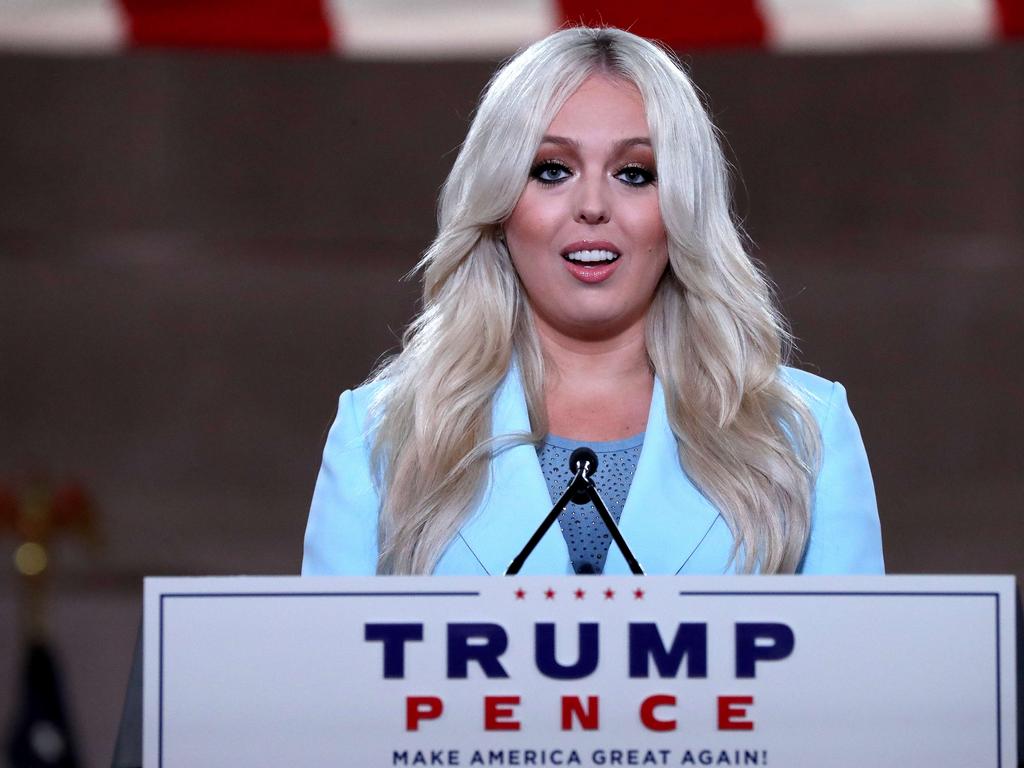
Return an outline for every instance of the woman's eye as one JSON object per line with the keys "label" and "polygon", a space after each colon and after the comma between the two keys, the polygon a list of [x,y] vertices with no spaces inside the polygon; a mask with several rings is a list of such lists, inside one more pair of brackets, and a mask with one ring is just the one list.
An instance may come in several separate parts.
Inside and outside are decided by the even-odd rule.
{"label": "woman's eye", "polygon": [[561,163],[550,161],[546,161],[537,164],[531,169],[530,176],[539,181],[546,184],[552,184],[557,183],[569,177],[571,173],[567,167]]}
{"label": "woman's eye", "polygon": [[632,186],[643,186],[652,183],[656,180],[656,176],[653,172],[642,166],[626,166],[616,174],[616,178]]}

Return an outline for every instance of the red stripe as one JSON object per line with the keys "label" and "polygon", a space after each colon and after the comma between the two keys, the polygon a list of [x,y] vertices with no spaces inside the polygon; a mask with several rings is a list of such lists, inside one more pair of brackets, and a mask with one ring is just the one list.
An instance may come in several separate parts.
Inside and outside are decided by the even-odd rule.
{"label": "red stripe", "polygon": [[676,0],[672,2],[657,0],[610,0],[598,3],[575,0],[559,0],[564,22],[572,24],[605,25],[621,27],[642,36],[659,40],[675,49],[683,49],[701,47],[758,45],[764,42],[766,35],[766,26],[754,0]]}
{"label": "red stripe", "polygon": [[1024,37],[1024,0],[996,0],[1000,22],[1000,30],[1003,37]]}
{"label": "red stripe", "polygon": [[226,49],[323,51],[331,48],[331,31],[320,0],[119,0],[127,16],[130,40],[134,45]]}

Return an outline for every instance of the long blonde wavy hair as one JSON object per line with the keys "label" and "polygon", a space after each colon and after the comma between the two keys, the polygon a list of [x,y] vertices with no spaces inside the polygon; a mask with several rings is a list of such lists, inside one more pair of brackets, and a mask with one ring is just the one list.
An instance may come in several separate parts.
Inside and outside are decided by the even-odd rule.
{"label": "long blonde wavy hair", "polygon": [[491,401],[515,357],[523,380],[533,433],[509,440],[535,441],[545,434],[544,362],[527,301],[499,232],[523,190],[542,135],[561,105],[593,73],[613,74],[635,84],[643,98],[657,164],[659,201],[668,241],[669,263],[646,319],[646,342],[651,365],[662,381],[668,417],[686,473],[728,522],[734,537],[733,555],[742,571],[793,572],[798,567],[809,536],[812,489],[819,462],[820,436],[807,406],[779,375],[790,341],[766,280],[747,255],[731,213],[727,167],[713,127],[690,80],[672,56],[645,39],[615,28],[565,28],[526,48],[497,71],[483,93],[472,124],[440,196],[437,236],[422,259],[423,307],[404,335],[402,349],[372,376],[381,386],[374,404],[373,461],[381,498],[378,573],[429,573],[476,506],[485,487],[490,457],[497,444],[491,437]]}

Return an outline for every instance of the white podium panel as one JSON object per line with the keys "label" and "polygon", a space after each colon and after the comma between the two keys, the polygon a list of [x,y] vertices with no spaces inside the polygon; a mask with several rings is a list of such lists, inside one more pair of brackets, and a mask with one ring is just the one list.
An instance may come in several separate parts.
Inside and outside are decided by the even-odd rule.
{"label": "white podium panel", "polygon": [[1012,768],[1016,765],[1014,581],[1009,577],[592,577],[152,578],[145,585],[144,755],[146,768],[297,766],[694,766]]}

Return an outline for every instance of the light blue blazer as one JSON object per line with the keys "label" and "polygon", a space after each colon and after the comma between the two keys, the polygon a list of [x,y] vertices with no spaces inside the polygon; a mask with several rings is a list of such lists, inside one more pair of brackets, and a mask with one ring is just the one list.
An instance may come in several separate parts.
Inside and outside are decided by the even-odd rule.
{"label": "light blue blazer", "polygon": [[[728,560],[733,540],[725,520],[693,484],[680,466],[675,440],[668,423],[661,383],[656,379],[643,447],[620,521],[623,535],[647,574],[720,574],[734,571]],[[795,369],[785,369],[784,375],[806,401],[820,426],[823,445],[822,467],[816,483],[810,538],[800,570],[806,574],[880,574],[884,571],[879,522],[872,479],[860,433],[841,385]],[[369,458],[371,438],[368,411],[374,387],[366,386],[341,394],[338,413],[328,437],[307,523],[302,570],[303,575],[369,575],[376,572],[379,498],[372,482]],[[479,507],[446,549],[435,570],[436,574],[501,575],[553,505],[533,445],[525,444],[503,450],[493,457],[488,484]],[[493,399],[493,435],[530,432],[524,392],[517,370],[513,367]],[[572,574],[567,547],[559,526],[553,525],[522,568],[524,574]],[[629,568],[614,545],[606,561],[605,574],[629,574]]]}

